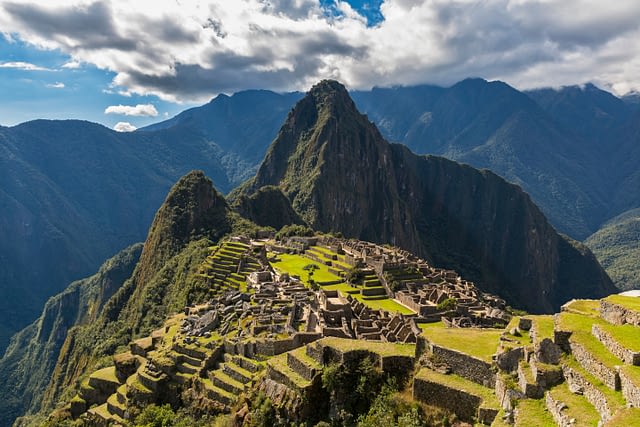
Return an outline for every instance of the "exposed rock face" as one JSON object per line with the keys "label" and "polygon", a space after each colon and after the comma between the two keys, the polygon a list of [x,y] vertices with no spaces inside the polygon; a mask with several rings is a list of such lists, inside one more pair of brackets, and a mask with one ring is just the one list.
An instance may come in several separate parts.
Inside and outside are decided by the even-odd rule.
{"label": "exposed rock face", "polygon": [[487,171],[482,171],[437,157],[415,155],[403,146],[388,144],[367,118],[359,113],[343,86],[334,81],[323,81],[314,87],[293,109],[268,152],[255,178],[244,187],[243,192],[248,195],[267,185],[277,185],[290,200],[295,211],[311,226],[322,231],[341,231],[345,236],[378,242],[389,242],[416,253],[438,265],[455,270],[475,281],[483,290],[505,296],[511,304],[536,312],[551,312],[573,296],[598,297],[615,291],[613,285],[588,249],[557,234],[540,211],[520,188]]}

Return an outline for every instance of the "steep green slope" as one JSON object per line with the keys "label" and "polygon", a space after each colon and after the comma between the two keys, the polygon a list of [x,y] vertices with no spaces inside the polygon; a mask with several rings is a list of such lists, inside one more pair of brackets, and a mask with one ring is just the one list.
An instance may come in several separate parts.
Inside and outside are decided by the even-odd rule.
{"label": "steep green slope", "polygon": [[401,145],[389,145],[370,122],[360,114],[344,88],[338,82],[324,81],[313,88],[294,108],[268,152],[254,179],[245,185],[243,190],[247,195],[266,185],[278,185],[291,201],[293,207],[310,226],[323,231],[340,231],[346,236],[381,242],[389,242],[415,252],[439,265],[456,269],[474,280],[484,289],[507,297],[512,304],[534,311],[552,311],[571,297],[604,295],[614,290],[612,283],[587,249],[578,247],[559,236],[524,192],[490,172],[477,170],[442,158],[417,156]]}
{"label": "steep green slope", "polygon": [[[194,171],[181,178],[174,186],[155,216],[139,260],[132,275],[104,305],[94,321],[74,328],[69,331],[62,347],[49,384],[42,400],[41,409],[46,413],[62,397],[70,398],[76,390],[78,378],[88,373],[104,356],[113,354],[118,348],[127,344],[132,338],[147,334],[152,330],[159,327],[168,315],[181,310],[194,301],[201,301],[208,293],[201,280],[194,279],[198,268],[209,253],[209,246],[227,233],[239,228],[255,227],[232,212],[221,194],[214,189],[210,180],[200,171]],[[38,417],[32,421],[37,424]]]}
{"label": "steep green slope", "polygon": [[61,293],[49,299],[46,304],[40,318],[14,336],[4,356],[0,361],[0,376],[3,380],[0,384],[0,426],[10,425],[15,418],[27,411],[37,410],[41,402],[42,394],[50,379],[61,347],[69,330],[76,326],[94,321],[104,304],[131,275],[142,250],[142,244],[136,244],[122,251],[104,263],[95,275],[73,283]]}
{"label": "steep green slope", "polygon": [[594,253],[618,288],[623,290],[636,289],[640,288],[640,209],[635,209],[619,216],[605,224],[602,228],[587,239],[585,243]]}

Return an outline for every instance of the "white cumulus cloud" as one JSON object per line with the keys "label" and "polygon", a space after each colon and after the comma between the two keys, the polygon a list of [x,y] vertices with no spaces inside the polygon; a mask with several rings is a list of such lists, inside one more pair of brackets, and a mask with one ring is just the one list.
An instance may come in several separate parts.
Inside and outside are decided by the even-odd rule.
{"label": "white cumulus cloud", "polygon": [[46,87],[49,88],[60,89],[65,88],[65,84],[62,82],[57,82],[50,84],[46,84]]}
{"label": "white cumulus cloud", "polygon": [[154,117],[158,115],[158,112],[154,105],[150,104],[138,104],[134,106],[124,105],[120,105],[108,106],[103,113],[108,114],[115,114],[131,116],[145,116]]}
{"label": "white cumulus cloud", "polygon": [[118,122],[113,128],[115,131],[120,132],[132,132],[136,130],[137,129],[135,126],[128,122]]}
{"label": "white cumulus cloud", "polygon": [[112,83],[117,92],[156,96],[168,101],[203,101],[220,92],[228,93],[250,88],[266,88],[276,90],[305,90],[322,78],[337,78],[353,89],[400,84],[433,83],[447,85],[467,77],[505,80],[519,88],[576,84],[590,81],[619,92],[640,89],[640,2],[633,0],[598,2],[594,0],[437,0],[385,0],[380,7],[382,21],[371,27],[347,2],[335,0],[333,11],[324,10],[319,0],[239,0],[231,1],[197,0],[188,1],[156,0],[150,9],[148,3],[123,0],[68,0],[62,3],[40,0],[0,1],[0,27],[3,33],[45,49],[58,49],[77,61],[116,73]]}

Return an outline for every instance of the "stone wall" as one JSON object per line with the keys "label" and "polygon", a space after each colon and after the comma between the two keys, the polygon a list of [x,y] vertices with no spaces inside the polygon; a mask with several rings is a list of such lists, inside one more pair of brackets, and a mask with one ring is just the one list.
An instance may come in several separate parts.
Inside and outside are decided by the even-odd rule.
{"label": "stone wall", "polygon": [[316,369],[307,365],[296,357],[296,356],[291,353],[287,353],[287,364],[292,370],[300,375],[307,380],[312,380],[315,376],[317,372]]}
{"label": "stone wall", "polygon": [[552,397],[551,393],[547,392],[545,396],[545,401],[547,408],[553,417],[558,426],[563,427],[571,427],[575,425],[575,422],[570,422],[572,421],[567,415],[563,413],[563,409],[567,406],[563,402],[556,400]]}
{"label": "stone wall", "polygon": [[613,414],[612,408],[609,407],[606,397],[599,389],[595,387],[582,375],[574,369],[564,364],[563,364],[562,368],[564,376],[571,392],[581,394],[595,407],[599,414],[603,423],[609,420]]}
{"label": "stone wall", "polygon": [[[594,324],[592,327],[592,333],[609,351],[627,364],[640,365],[640,352],[635,352],[628,349],[623,346],[615,340],[613,338],[610,334],[600,327]],[[640,333],[639,329],[638,333]]]}
{"label": "stone wall", "polygon": [[472,381],[490,388],[495,388],[495,376],[492,365],[484,361],[457,351],[448,349],[431,343],[429,345],[432,354],[438,359],[447,364],[454,373]]}
{"label": "stone wall", "polygon": [[413,387],[413,399],[452,411],[463,421],[474,422],[474,418],[478,416],[478,409],[482,402],[480,397],[468,393],[442,384],[432,382],[415,377]]}
{"label": "stone wall", "polygon": [[628,375],[626,374],[624,368],[619,372],[622,393],[628,404],[633,407],[640,408],[640,386],[634,383]]}
{"label": "stone wall", "polygon": [[614,390],[620,390],[620,379],[617,370],[610,369],[603,364],[580,344],[573,342],[571,344],[571,351],[575,358],[583,368],[599,379],[608,387]]}
{"label": "stone wall", "polygon": [[506,410],[506,411],[510,411],[514,409],[514,401],[525,398],[522,392],[512,387],[512,381],[508,381],[506,374],[500,374],[496,376],[495,392],[496,396],[502,408]]}
{"label": "stone wall", "polygon": [[496,363],[499,369],[509,372],[513,372],[517,369],[519,361],[524,358],[524,351],[523,347],[517,347],[497,354],[496,359]]}
{"label": "stone wall", "polygon": [[640,326],[640,313],[625,308],[619,305],[604,300],[600,300],[600,313],[601,317],[610,323],[617,325],[627,324],[631,324],[636,326]]}

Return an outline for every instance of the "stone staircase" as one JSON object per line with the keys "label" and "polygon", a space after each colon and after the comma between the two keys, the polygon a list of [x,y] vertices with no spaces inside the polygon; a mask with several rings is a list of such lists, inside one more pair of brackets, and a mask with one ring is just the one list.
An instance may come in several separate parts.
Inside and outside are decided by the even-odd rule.
{"label": "stone staircase", "polygon": [[223,356],[223,361],[218,364],[217,369],[206,371],[206,378],[199,379],[204,387],[208,398],[221,402],[227,410],[234,404],[239,395],[251,388],[260,374],[264,367],[259,361],[242,356],[225,353]]}

